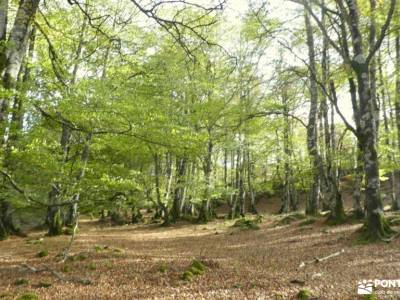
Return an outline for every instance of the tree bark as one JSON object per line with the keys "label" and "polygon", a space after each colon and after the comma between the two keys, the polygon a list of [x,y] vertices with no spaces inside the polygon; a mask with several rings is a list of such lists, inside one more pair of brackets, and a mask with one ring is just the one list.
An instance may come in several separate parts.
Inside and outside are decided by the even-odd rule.
{"label": "tree bark", "polygon": [[[0,66],[0,75],[4,70],[3,83],[3,87],[6,89],[14,89],[16,85],[18,75],[26,50],[26,46],[29,36],[31,24],[35,16],[40,0],[24,0],[26,1],[21,1],[15,18],[15,21],[8,40],[8,46],[5,53],[6,59],[4,66]],[[9,99],[5,98],[2,101],[0,109],[0,124],[5,122],[7,118],[9,103]]]}
{"label": "tree bark", "polygon": [[309,80],[310,84],[309,88],[310,92],[310,105],[309,120],[307,128],[307,146],[311,162],[312,178],[312,183],[306,205],[306,213],[310,215],[317,215],[319,210],[320,184],[320,159],[318,151],[317,126],[318,100],[318,91],[317,82],[315,77],[317,73],[316,71],[315,54],[315,50],[313,32],[308,12],[305,10],[305,23],[307,39],[308,53],[309,57],[310,75]]}

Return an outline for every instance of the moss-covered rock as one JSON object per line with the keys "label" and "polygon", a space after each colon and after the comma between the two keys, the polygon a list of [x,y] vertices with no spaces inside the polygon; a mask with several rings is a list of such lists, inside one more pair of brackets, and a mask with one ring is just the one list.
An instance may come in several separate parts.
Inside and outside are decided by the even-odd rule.
{"label": "moss-covered rock", "polygon": [[205,271],[205,267],[203,263],[201,261],[197,260],[193,260],[191,264],[191,268],[192,267],[204,272]]}
{"label": "moss-covered rock", "polygon": [[161,264],[158,269],[159,272],[161,273],[165,273],[169,270],[168,269],[167,265],[163,264]]}
{"label": "moss-covered rock", "polygon": [[37,295],[36,294],[32,292],[27,292],[29,293],[25,293],[18,297],[17,300],[35,300],[39,299]]}
{"label": "moss-covered rock", "polygon": [[43,288],[48,288],[52,286],[52,284],[50,282],[42,281],[40,283],[39,281],[38,287]]}
{"label": "moss-covered rock", "polygon": [[238,228],[242,230],[257,230],[261,228],[256,224],[256,221],[250,219],[242,218],[238,220],[233,224],[233,227]]}
{"label": "moss-covered rock", "polygon": [[99,253],[105,250],[106,248],[107,250],[107,246],[99,245],[95,245],[94,248],[95,252]]}
{"label": "moss-covered rock", "polygon": [[191,281],[193,277],[193,273],[190,271],[188,270],[186,271],[182,274],[181,279],[187,281]]}
{"label": "moss-covered rock", "polygon": [[312,295],[312,294],[309,290],[305,289],[301,290],[300,290],[296,296],[297,299],[302,300],[307,300],[311,299]]}
{"label": "moss-covered rock", "polygon": [[202,275],[204,272],[204,270],[201,270],[197,268],[192,266],[188,271],[189,271],[194,275]]}
{"label": "moss-covered rock", "polygon": [[37,257],[43,258],[44,257],[48,256],[48,251],[47,250],[43,250],[37,253]]}
{"label": "moss-covered rock", "polygon": [[89,258],[89,255],[86,253],[79,253],[68,257],[68,260],[73,261],[83,261]]}
{"label": "moss-covered rock", "polygon": [[18,279],[13,283],[18,286],[22,285],[26,285],[30,282],[26,279],[24,278],[20,278]]}

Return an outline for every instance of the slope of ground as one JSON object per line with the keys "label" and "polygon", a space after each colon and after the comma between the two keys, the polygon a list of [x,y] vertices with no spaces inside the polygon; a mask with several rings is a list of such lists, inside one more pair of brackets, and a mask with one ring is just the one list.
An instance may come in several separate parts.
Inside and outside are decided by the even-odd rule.
{"label": "slope of ground", "polygon": [[[142,225],[102,228],[96,223],[88,220],[83,222],[78,236],[71,250],[76,259],[61,264],[56,256],[67,245],[69,237],[43,237],[43,232],[32,233],[29,238],[13,238],[0,242],[0,299],[14,299],[26,292],[34,292],[42,299],[292,299],[302,289],[309,289],[317,299],[357,299],[357,281],[365,279],[400,279],[400,241],[365,245],[355,243],[354,232],[361,224],[345,225],[332,227],[325,225],[320,218],[313,224],[300,220],[284,226],[277,226],[277,216],[266,215],[258,230],[241,230],[231,227],[232,221],[218,220],[205,225],[180,224],[166,228],[155,225]],[[204,274],[196,276],[190,281],[181,280],[181,276],[188,268],[194,258],[203,261],[206,267]],[[58,273],[47,271],[35,273],[27,269],[24,264],[37,269],[48,268]],[[337,252],[341,254],[325,261],[315,262],[316,257],[324,257]],[[47,250],[49,255],[42,258],[37,257],[37,252]],[[91,284],[85,285],[75,279],[90,279]],[[27,283],[20,280],[20,285],[15,284],[18,279],[26,279]],[[386,299],[399,299],[393,296]],[[299,267],[303,261],[305,266]]]}

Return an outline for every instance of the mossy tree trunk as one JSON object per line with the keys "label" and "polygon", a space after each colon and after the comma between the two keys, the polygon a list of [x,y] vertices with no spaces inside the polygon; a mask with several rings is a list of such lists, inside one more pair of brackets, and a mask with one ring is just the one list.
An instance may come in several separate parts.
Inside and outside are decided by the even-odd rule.
{"label": "mossy tree trunk", "polygon": [[381,31],[381,35],[379,39],[379,43],[374,42],[370,46],[370,51],[366,57],[363,50],[363,40],[361,31],[359,25],[359,8],[356,0],[347,0],[348,8],[348,16],[351,18],[350,27],[354,56],[351,61],[351,66],[355,74],[358,87],[360,128],[357,138],[360,144],[363,156],[366,186],[365,190],[366,212],[366,221],[364,225],[364,231],[369,239],[373,240],[386,238],[392,234],[390,227],[386,221],[383,212],[383,207],[380,194],[379,162],[377,148],[376,104],[370,88],[376,84],[371,84],[371,80],[375,80],[371,75],[370,65],[374,57],[375,53],[379,48],[394,12],[396,1],[391,0],[390,9],[385,24]]}
{"label": "mossy tree trunk", "polygon": [[50,236],[54,236],[61,235],[63,232],[63,219],[61,215],[61,211],[59,207],[57,206],[49,206],[48,208],[46,220],[46,224],[48,228],[48,235]]}
{"label": "mossy tree trunk", "polygon": [[0,203],[0,240],[6,239],[9,236],[13,234],[19,234],[20,231],[15,227],[13,220],[13,216],[11,207],[9,202],[1,198]]}

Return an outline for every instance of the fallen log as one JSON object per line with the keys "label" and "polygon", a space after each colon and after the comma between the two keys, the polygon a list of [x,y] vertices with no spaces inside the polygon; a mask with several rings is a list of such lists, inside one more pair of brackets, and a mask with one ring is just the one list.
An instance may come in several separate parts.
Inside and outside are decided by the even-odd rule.
{"label": "fallen log", "polygon": [[331,254],[327,256],[323,257],[320,258],[316,257],[312,260],[300,263],[299,268],[302,268],[306,266],[306,264],[317,263],[327,260],[333,257],[339,256],[341,254],[345,252],[343,248],[342,250]]}

